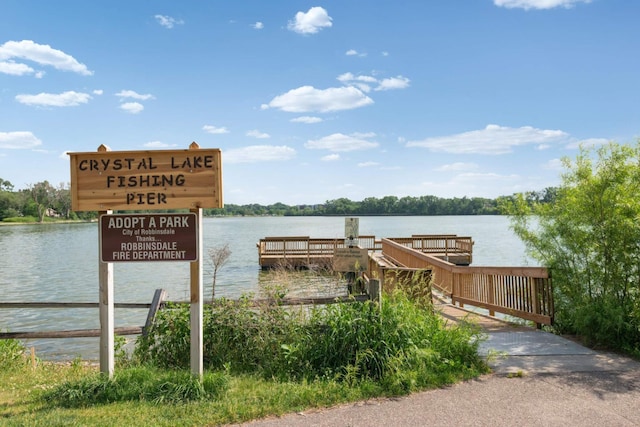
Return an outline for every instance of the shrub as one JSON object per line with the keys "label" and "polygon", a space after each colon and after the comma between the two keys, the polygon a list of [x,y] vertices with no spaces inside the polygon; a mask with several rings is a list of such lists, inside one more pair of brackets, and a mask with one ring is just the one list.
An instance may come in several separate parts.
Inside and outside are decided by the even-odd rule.
{"label": "shrub", "polygon": [[611,143],[595,150],[582,148],[575,161],[564,158],[565,172],[553,203],[542,203],[524,199],[524,195],[518,195],[503,206],[503,212],[512,215],[512,228],[525,244],[529,253],[549,268],[553,275],[555,315],[555,327],[558,332],[576,334],[584,338],[589,344],[603,346],[636,354],[640,353],[640,246],[640,185],[640,143],[630,146]]}

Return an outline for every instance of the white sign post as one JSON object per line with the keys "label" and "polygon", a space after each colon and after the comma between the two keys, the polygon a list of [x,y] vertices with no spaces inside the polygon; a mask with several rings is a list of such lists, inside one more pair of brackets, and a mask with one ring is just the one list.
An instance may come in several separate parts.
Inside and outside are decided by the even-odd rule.
{"label": "white sign post", "polygon": [[202,264],[203,252],[202,237],[202,209],[191,209],[191,213],[196,213],[197,230],[198,234],[197,260],[190,263],[190,324],[191,328],[190,335],[190,352],[191,370],[192,374],[201,377],[203,373],[203,288],[202,284],[203,280],[203,269]]}
{"label": "white sign post", "polygon": [[[114,346],[115,341],[114,332],[114,292],[113,269],[113,264],[99,260],[99,298],[100,336],[100,371],[110,377],[114,374],[115,359]],[[111,214],[111,211],[106,211],[99,214]]]}

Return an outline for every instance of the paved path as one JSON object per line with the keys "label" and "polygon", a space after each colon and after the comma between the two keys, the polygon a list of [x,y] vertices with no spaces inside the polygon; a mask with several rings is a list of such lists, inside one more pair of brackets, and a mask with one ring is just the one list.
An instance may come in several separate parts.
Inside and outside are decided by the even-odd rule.
{"label": "paved path", "polygon": [[379,399],[255,421],[244,425],[257,427],[282,426],[370,427],[381,426],[592,426],[640,426],[640,362],[611,353],[596,352],[572,341],[549,333],[511,324],[482,315],[468,312],[441,301],[438,305],[444,317],[456,322],[464,318],[480,324],[487,333],[488,339],[482,343],[480,350],[487,359],[494,372],[478,379],[435,390],[427,391],[396,399]]}

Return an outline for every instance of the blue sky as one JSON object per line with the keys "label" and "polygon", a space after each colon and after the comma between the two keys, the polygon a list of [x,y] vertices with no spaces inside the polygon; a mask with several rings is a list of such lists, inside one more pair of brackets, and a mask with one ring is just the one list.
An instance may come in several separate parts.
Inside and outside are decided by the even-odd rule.
{"label": "blue sky", "polygon": [[557,185],[562,171],[559,160],[564,156],[575,157],[579,144],[634,143],[640,134],[640,37],[638,33],[639,2],[635,0],[569,0],[263,1],[171,1],[1,0],[0,5],[0,176],[18,189],[45,180],[57,186],[70,180],[68,152],[94,152],[101,143],[115,150],[186,149],[191,142],[222,150],[224,202],[237,204],[260,203],[312,204],[343,197],[353,200],[383,196],[495,197]]}

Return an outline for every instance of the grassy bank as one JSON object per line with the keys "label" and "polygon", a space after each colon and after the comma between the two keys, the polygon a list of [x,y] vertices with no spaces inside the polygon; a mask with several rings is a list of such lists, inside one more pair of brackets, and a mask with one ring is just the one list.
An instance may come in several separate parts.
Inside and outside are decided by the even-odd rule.
{"label": "grassy bank", "polygon": [[188,372],[189,359],[188,316],[183,308],[176,307],[164,310],[147,339],[140,340],[133,355],[119,357],[115,375],[111,379],[99,374],[96,367],[77,361],[65,364],[41,363],[33,364],[17,341],[0,341],[0,417],[2,425],[172,425],[220,425],[368,399],[403,395],[476,377],[488,369],[478,354],[479,332],[467,326],[446,327],[442,320],[428,308],[399,293],[384,299],[381,308],[373,303],[346,303],[311,309],[303,314],[280,306],[255,307],[247,301],[219,301],[205,311],[205,376],[198,382]]}

